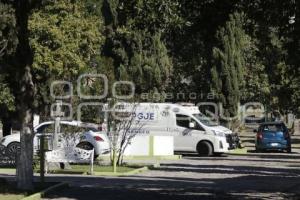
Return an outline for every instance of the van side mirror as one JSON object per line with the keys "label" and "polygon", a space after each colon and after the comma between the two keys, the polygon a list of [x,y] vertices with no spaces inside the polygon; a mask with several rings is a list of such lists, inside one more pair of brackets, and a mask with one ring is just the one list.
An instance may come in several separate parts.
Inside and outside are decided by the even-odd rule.
{"label": "van side mirror", "polygon": [[195,128],[195,123],[194,122],[190,122],[189,124],[189,128]]}
{"label": "van side mirror", "polygon": [[256,129],[254,129],[253,132],[256,133],[259,131]]}

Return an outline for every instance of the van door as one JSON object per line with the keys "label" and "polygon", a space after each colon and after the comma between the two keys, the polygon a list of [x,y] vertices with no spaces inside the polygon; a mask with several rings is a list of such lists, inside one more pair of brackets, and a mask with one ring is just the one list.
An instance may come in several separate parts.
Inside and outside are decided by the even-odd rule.
{"label": "van door", "polygon": [[[175,137],[174,138],[174,143],[175,147],[174,147],[176,151],[194,151],[196,150],[196,146],[201,137],[205,132],[205,131],[201,126],[201,125],[194,120],[194,119],[189,116],[180,114],[176,114],[176,126],[177,133]],[[191,129],[190,125],[191,121],[195,125]]]}

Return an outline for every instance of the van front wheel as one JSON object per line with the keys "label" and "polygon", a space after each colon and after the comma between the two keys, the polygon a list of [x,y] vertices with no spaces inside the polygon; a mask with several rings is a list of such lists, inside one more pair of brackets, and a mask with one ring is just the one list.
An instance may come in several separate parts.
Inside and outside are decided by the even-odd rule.
{"label": "van front wheel", "polygon": [[203,141],[199,143],[198,143],[197,147],[197,151],[199,155],[199,156],[208,157],[206,156],[211,156],[213,152],[213,148],[211,144],[209,142]]}

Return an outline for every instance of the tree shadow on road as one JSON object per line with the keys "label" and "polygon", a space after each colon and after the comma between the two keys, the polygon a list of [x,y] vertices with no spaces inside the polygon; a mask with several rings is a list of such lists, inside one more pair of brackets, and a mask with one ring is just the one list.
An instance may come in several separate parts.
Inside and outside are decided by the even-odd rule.
{"label": "tree shadow on road", "polygon": [[177,164],[171,163],[173,164],[162,164],[160,168],[154,169],[155,170],[170,172],[186,172],[203,173],[207,174],[211,173],[216,174],[244,174],[242,175],[248,174],[269,176],[299,176],[300,179],[300,169],[290,168],[276,168],[252,166],[241,166],[219,165],[201,165],[181,164]]}
{"label": "tree shadow on road", "polygon": [[[69,182],[71,187],[61,190],[56,190],[48,194],[43,198],[50,199],[54,199],[95,200],[151,200],[163,200],[167,199],[174,200],[218,199],[299,199],[300,178],[297,176],[291,176],[278,174],[276,170],[268,169],[264,169],[264,171],[274,172],[267,176],[255,173],[238,176],[233,175],[230,177],[223,176],[211,177],[206,175],[203,179],[193,175],[185,176],[183,173],[180,177],[172,174],[167,174],[171,171],[164,171],[167,173],[163,176],[149,176],[113,177],[70,176],[58,176],[46,177],[46,181],[54,181]],[[163,173],[165,168],[161,168]]]}
{"label": "tree shadow on road", "polygon": [[[175,200],[213,199],[277,199],[291,197],[296,197],[297,191],[291,190],[290,192],[289,187],[282,187],[282,184],[290,183],[290,186],[294,186],[299,183],[299,178],[291,178],[274,176],[266,178],[262,176],[247,175],[239,177],[210,179],[210,178],[201,179],[177,177],[153,177],[149,178],[145,177],[112,178],[83,178],[77,177],[75,181],[80,181],[84,182],[81,186],[75,185],[63,191],[56,191],[47,195],[46,198],[52,199],[59,198],[64,198],[82,200],[97,200],[101,199],[110,200],[129,200],[149,200],[147,199],[160,200],[166,199]],[[278,180],[280,184],[274,185]]]}
{"label": "tree shadow on road", "polygon": [[248,166],[205,165],[195,165],[186,163],[182,164],[172,164],[162,164],[160,168],[156,169],[158,173],[152,172],[148,175],[141,176],[121,177],[61,177],[47,177],[48,181],[61,179],[72,183],[69,189],[59,192],[55,192],[46,196],[48,199],[63,198],[76,199],[80,200],[87,199],[91,200],[98,199],[114,200],[117,199],[144,200],[153,199],[157,200],[166,199],[176,200],[211,199],[296,199],[299,194],[300,182],[300,169],[289,169],[268,167]]}

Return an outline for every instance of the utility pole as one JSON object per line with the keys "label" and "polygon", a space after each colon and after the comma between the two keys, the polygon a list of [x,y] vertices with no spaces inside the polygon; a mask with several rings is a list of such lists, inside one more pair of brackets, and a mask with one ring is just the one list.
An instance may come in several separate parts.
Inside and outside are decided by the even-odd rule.
{"label": "utility pole", "polygon": [[40,151],[39,149],[40,153],[40,182],[43,183],[44,183],[45,166],[45,147],[44,149],[45,145],[45,136],[43,133],[40,137]]}
{"label": "utility pole", "polygon": [[57,100],[55,104],[56,104],[55,107],[55,111],[53,113],[53,117],[55,118],[53,139],[53,150],[56,150],[58,147],[58,135],[60,132],[60,123],[61,117],[65,116],[64,115],[64,112],[62,112],[62,102],[61,100]]}

